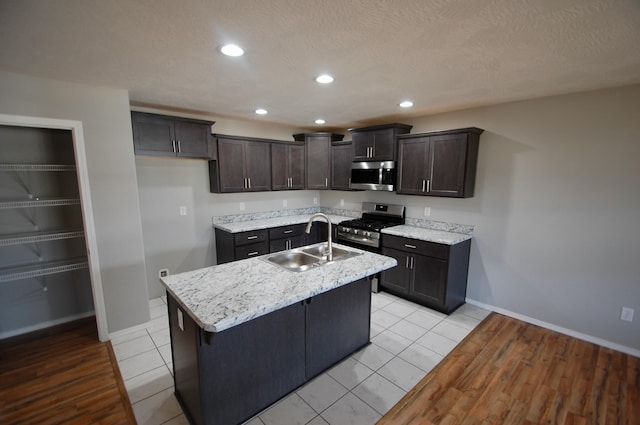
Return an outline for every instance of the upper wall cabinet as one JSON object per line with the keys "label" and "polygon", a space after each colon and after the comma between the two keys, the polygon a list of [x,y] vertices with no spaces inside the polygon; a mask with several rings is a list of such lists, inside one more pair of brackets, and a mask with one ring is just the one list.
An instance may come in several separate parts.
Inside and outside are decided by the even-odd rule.
{"label": "upper wall cabinet", "polygon": [[226,192],[250,192],[271,190],[271,156],[270,143],[264,140],[222,135],[216,135],[217,139],[218,153],[217,161],[209,161],[210,189],[211,193]]}
{"label": "upper wall cabinet", "polygon": [[475,127],[454,130],[419,134],[403,135],[398,137],[398,180],[397,193],[402,194],[466,198],[474,196],[475,179],[478,155],[479,137],[483,130]]}
{"label": "upper wall cabinet", "polygon": [[271,156],[272,190],[287,190],[304,189],[305,151],[305,146],[301,143],[271,143]]}
{"label": "upper wall cabinet", "polygon": [[331,173],[331,190],[351,190],[350,186],[351,174],[351,168],[354,154],[353,151],[353,144],[350,142],[333,142],[331,148],[331,164],[332,168]]}
{"label": "upper wall cabinet", "polygon": [[214,157],[215,151],[211,134],[211,127],[214,122],[174,117],[133,111],[131,114],[132,118],[134,149],[136,155],[195,158],[209,159]]}
{"label": "upper wall cabinet", "polygon": [[293,135],[295,141],[305,141],[306,147],[305,169],[306,175],[306,189],[315,190],[326,190],[330,189],[331,175],[331,141],[341,141],[345,136],[326,132],[318,132],[316,133],[305,133]]}
{"label": "upper wall cabinet", "polygon": [[412,126],[404,124],[394,123],[392,124],[380,125],[355,129],[351,129],[353,145],[354,145],[354,161],[395,161],[397,149],[397,136],[410,132]]}

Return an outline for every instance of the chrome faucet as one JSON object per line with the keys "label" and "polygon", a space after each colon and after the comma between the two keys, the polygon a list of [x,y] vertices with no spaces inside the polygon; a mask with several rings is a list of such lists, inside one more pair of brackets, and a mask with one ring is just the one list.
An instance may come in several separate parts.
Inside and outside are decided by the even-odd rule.
{"label": "chrome faucet", "polygon": [[318,217],[325,219],[328,225],[328,235],[327,242],[328,250],[327,261],[333,261],[332,237],[332,224],[329,218],[326,214],[321,213],[317,213],[312,215],[307,224],[305,231],[305,233],[309,234],[311,229],[314,218]]}

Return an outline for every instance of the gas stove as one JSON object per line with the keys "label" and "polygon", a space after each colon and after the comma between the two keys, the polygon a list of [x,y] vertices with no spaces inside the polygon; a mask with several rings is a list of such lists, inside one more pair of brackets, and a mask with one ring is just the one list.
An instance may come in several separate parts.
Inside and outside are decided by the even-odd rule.
{"label": "gas stove", "polygon": [[364,202],[362,208],[363,214],[361,218],[341,222],[338,226],[337,233],[337,241],[344,244],[371,251],[380,252],[380,231],[384,228],[404,224],[405,220],[405,207],[398,205],[376,204],[377,203]]}

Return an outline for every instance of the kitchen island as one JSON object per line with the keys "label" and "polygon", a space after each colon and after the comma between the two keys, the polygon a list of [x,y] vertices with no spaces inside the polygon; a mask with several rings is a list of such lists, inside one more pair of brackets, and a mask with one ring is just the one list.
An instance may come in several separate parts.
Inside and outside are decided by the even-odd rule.
{"label": "kitchen island", "polygon": [[324,264],[302,272],[292,272],[266,260],[271,254],[165,277],[161,279],[167,293],[176,396],[190,421],[195,424],[235,424],[246,420],[369,342],[371,301],[369,276],[395,266],[397,262],[392,258],[333,244],[347,250],[358,251],[360,255]]}

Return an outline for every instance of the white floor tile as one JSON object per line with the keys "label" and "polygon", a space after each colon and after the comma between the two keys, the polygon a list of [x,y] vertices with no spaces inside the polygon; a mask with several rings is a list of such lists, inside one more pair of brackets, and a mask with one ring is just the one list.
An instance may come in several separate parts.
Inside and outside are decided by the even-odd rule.
{"label": "white floor tile", "polygon": [[446,337],[457,342],[461,341],[470,333],[472,329],[465,328],[451,322],[446,319],[434,327],[434,328],[430,331]]}
{"label": "white floor tile", "polygon": [[425,329],[409,321],[403,319],[387,329],[402,336],[413,341],[414,341],[426,333],[428,329]]}
{"label": "white floor tile", "polygon": [[312,421],[308,422],[308,424],[306,425],[330,425],[320,416],[316,416]]}
{"label": "white floor tile", "polygon": [[167,316],[168,312],[166,304],[162,303],[161,305],[150,307],[150,315],[151,319],[152,319],[163,316]]}
{"label": "white floor tile", "polygon": [[331,425],[373,425],[381,418],[380,414],[353,394],[347,394],[320,415]]}
{"label": "white floor tile", "polygon": [[166,311],[166,304],[162,299],[158,297],[159,298],[150,299],[149,302],[149,308],[160,306],[164,306]]}
{"label": "white floor tile", "polygon": [[473,330],[483,320],[478,318],[462,313],[458,310],[445,319],[445,322],[449,322],[468,329]]}
{"label": "white floor tile", "polygon": [[150,333],[158,331],[164,329],[168,328],[169,326],[168,316],[164,315],[165,316],[160,316],[155,318],[151,320],[147,326],[147,329]]}
{"label": "white floor tile", "polygon": [[430,371],[445,357],[416,343],[413,343],[397,356],[428,373]]}
{"label": "white floor tile", "polygon": [[361,363],[350,357],[332,368],[327,372],[329,375],[349,390],[353,389],[357,385],[373,373],[373,371]]}
{"label": "white floor tile", "polygon": [[[163,425],[190,425],[184,414],[182,414],[162,424]],[[261,422],[259,425],[263,425]]]}
{"label": "white floor tile", "polygon": [[380,375],[376,373],[372,375],[356,387],[352,392],[382,415],[389,411],[407,392]]}
{"label": "white floor tile", "polygon": [[386,306],[381,310],[394,315],[403,318],[416,311],[418,308],[417,306],[413,306],[410,304],[397,301]]}
{"label": "white floor tile", "polygon": [[155,346],[159,347],[168,344],[170,344],[170,335],[169,328],[164,328],[166,329],[157,330],[159,331],[150,332],[150,336],[152,339]]}
{"label": "white floor tile", "polygon": [[370,324],[370,338],[372,338],[379,334],[380,333],[385,330],[385,328],[371,321]]}
{"label": "white floor tile", "polygon": [[120,369],[123,380],[127,380],[164,365],[164,361],[156,349],[140,354],[134,356],[118,362],[118,365]]}
{"label": "white floor tile", "polygon": [[250,420],[244,423],[243,425],[264,425],[264,423],[259,417],[255,417]]}
{"label": "white floor tile", "polygon": [[394,355],[386,350],[375,344],[370,344],[351,356],[366,366],[375,371],[381,367],[394,357]]}
{"label": "white floor tile", "polygon": [[172,357],[171,344],[167,344],[162,346],[158,347],[158,350],[162,357],[165,363],[168,364],[172,362]]}
{"label": "white floor tile", "polygon": [[483,308],[466,303],[459,308],[455,313],[461,313],[475,318],[481,321],[489,315],[492,312]]}
{"label": "white floor tile", "polygon": [[382,296],[378,294],[373,293],[372,296],[371,303],[372,301],[372,311],[374,311],[384,307],[388,305],[394,301],[390,299],[390,298]]}
{"label": "white floor tile", "polygon": [[267,425],[304,425],[316,416],[317,414],[307,403],[294,392],[260,415],[260,419]]}
{"label": "white floor tile", "polygon": [[407,316],[404,320],[408,321],[425,329],[429,330],[435,326],[443,320],[443,319],[432,314],[424,310],[419,309]]}
{"label": "white floor tile", "polygon": [[172,388],[174,383],[173,378],[168,369],[165,365],[159,367],[127,380],[124,383],[131,403],[135,403],[160,392],[167,389]]}
{"label": "white floor tile", "polygon": [[114,352],[118,361],[124,360],[139,354],[155,349],[155,346],[150,336],[145,332],[146,335],[141,336],[137,338],[129,340],[113,346]]}
{"label": "white floor tile", "polygon": [[398,357],[395,357],[378,371],[379,374],[406,391],[410,390],[427,374],[422,370],[402,359]]}
{"label": "white floor tile", "polygon": [[416,341],[419,344],[445,357],[457,344],[456,342],[450,339],[435,333],[430,331]]}
{"label": "white floor tile", "polygon": [[118,332],[117,336],[111,337],[110,339],[112,346],[116,347],[115,346],[124,342],[130,340],[143,336],[148,335],[147,329],[145,328],[122,332]]}
{"label": "white floor tile", "polygon": [[387,330],[374,337],[370,341],[379,346],[393,354],[396,355],[398,354],[411,344],[413,341],[403,337],[391,331]]}
{"label": "white floor tile", "polygon": [[383,309],[375,311],[371,315],[371,322],[375,324],[384,328],[387,328],[391,326],[401,320],[401,318],[388,312]]}
{"label": "white floor tile", "polygon": [[167,303],[167,297],[168,296],[164,295],[159,298],[162,300],[166,305]]}
{"label": "white floor tile", "polygon": [[182,414],[183,413],[173,393],[172,387],[132,405],[133,409],[138,425],[157,425],[162,424]]}
{"label": "white floor tile", "polygon": [[347,389],[326,373],[323,373],[310,382],[305,385],[297,391],[298,395],[319,414],[349,391]]}

